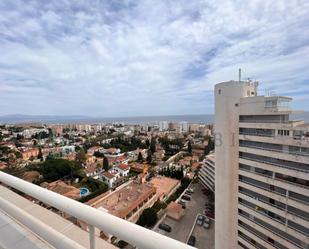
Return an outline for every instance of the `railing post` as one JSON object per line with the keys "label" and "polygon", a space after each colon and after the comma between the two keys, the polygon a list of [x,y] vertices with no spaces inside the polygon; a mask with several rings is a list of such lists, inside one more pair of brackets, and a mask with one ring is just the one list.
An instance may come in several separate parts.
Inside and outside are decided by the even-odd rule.
{"label": "railing post", "polygon": [[95,227],[93,225],[89,225],[89,235],[90,249],[95,249]]}

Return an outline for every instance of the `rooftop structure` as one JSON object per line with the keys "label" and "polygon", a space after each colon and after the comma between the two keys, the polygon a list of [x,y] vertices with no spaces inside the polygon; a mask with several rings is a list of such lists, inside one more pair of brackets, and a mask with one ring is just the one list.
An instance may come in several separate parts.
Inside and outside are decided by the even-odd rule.
{"label": "rooftop structure", "polygon": [[79,199],[80,197],[80,190],[71,185],[69,185],[63,181],[62,180],[59,180],[46,184],[46,187],[47,189],[62,195],[73,199]]}
{"label": "rooftop structure", "polygon": [[130,167],[132,171],[139,173],[146,173],[148,170],[148,165],[140,163],[133,163],[129,165],[131,166]]}
{"label": "rooftop structure", "polygon": [[153,204],[156,199],[155,197],[156,189],[152,185],[148,184],[140,184],[133,181],[128,184],[96,201],[96,202],[91,204],[91,206],[99,209],[102,208],[112,214],[118,217],[132,221],[136,222],[138,218],[137,212],[140,212],[140,209],[144,209],[146,204],[148,208],[150,205],[149,200]]}
{"label": "rooftop structure", "polygon": [[175,202],[171,202],[167,207],[167,216],[173,219],[178,220],[183,216],[185,212],[184,209],[183,209],[181,204]]}
{"label": "rooftop structure", "polygon": [[163,176],[156,176],[151,179],[149,183],[153,185],[156,189],[156,194],[158,199],[163,200],[164,200],[174,193],[180,185],[180,181],[178,180]]}

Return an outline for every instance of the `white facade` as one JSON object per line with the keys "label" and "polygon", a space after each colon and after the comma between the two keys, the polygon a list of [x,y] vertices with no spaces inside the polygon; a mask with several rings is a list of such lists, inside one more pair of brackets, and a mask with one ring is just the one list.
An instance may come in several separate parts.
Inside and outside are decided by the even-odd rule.
{"label": "white facade", "polygon": [[109,172],[105,172],[101,174],[101,178],[104,183],[108,184],[109,188],[113,188],[115,183],[120,177],[120,173],[115,170],[110,170]]}
{"label": "white facade", "polygon": [[124,176],[128,176],[130,169],[130,167],[124,168],[121,167],[121,165],[117,166],[114,168],[121,174],[119,175],[126,177]]}
{"label": "white facade", "polygon": [[159,124],[159,131],[164,131],[168,130],[168,121],[160,121]]}
{"label": "white facade", "polygon": [[184,121],[183,121],[179,123],[179,126],[180,132],[188,132],[189,128],[188,122]]}
{"label": "white facade", "polygon": [[299,121],[290,121],[288,115],[292,113],[288,106],[290,98],[278,96],[267,97],[263,96],[256,96],[256,84],[249,82],[237,82],[233,81],[216,85],[215,90],[216,101],[215,124],[216,137],[215,184],[215,194],[216,222],[215,241],[216,249],[245,248],[300,248],[307,249],[309,244],[309,126]]}
{"label": "white facade", "polygon": [[203,162],[201,167],[199,171],[199,176],[198,174],[199,181],[204,187],[214,192],[215,190],[215,158],[214,154],[210,154],[208,155],[207,155]]}

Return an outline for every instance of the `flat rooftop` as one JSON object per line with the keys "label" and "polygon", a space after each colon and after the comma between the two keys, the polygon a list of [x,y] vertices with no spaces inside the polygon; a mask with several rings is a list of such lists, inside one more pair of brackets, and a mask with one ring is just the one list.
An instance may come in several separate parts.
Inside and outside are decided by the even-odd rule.
{"label": "flat rooftop", "polygon": [[102,208],[106,210],[110,213],[121,218],[125,217],[141,203],[151,195],[151,194],[156,192],[156,189],[152,185],[144,183],[140,184],[134,181],[117,190],[108,195],[104,196],[100,199],[93,203],[91,206],[97,208]]}
{"label": "flat rooftop", "polygon": [[153,185],[156,189],[157,191],[156,193],[158,197],[162,197],[160,196],[165,195],[167,196],[180,182],[181,181],[167,177],[161,176],[156,176],[151,179],[149,183]]}

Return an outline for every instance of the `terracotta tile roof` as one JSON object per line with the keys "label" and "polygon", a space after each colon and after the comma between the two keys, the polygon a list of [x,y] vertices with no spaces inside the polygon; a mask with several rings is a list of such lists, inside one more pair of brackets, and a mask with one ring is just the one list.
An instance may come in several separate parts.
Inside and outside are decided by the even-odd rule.
{"label": "terracotta tile roof", "polygon": [[128,170],[130,167],[126,164],[120,164],[120,165],[116,167],[122,170]]}
{"label": "terracotta tile roof", "polygon": [[114,175],[107,171],[102,174],[106,177],[106,178],[111,179],[115,177]]}

